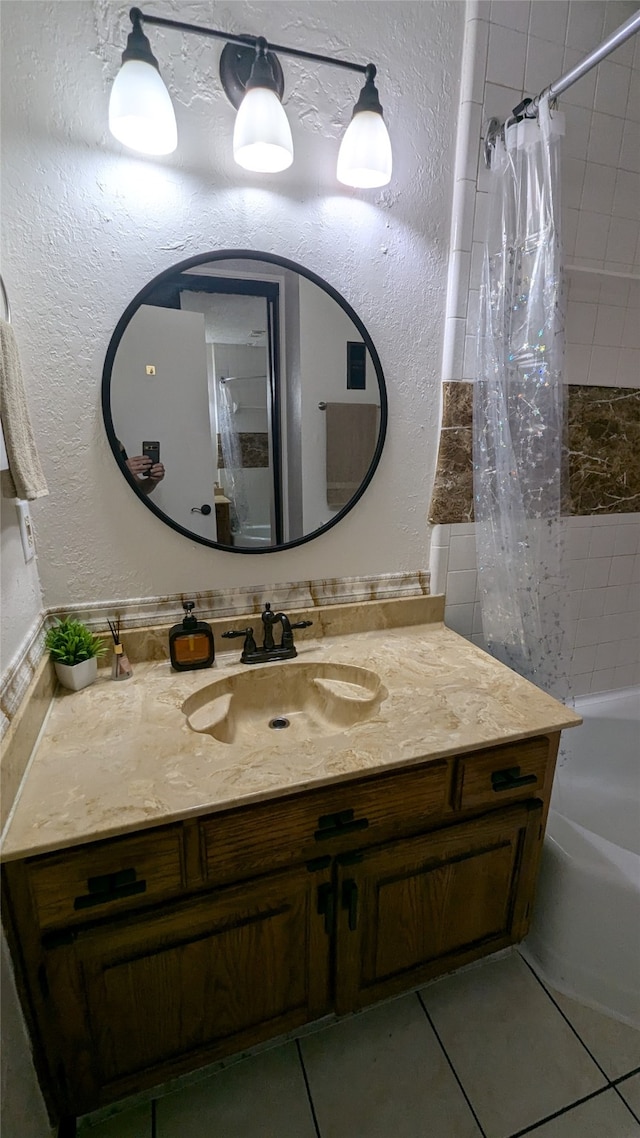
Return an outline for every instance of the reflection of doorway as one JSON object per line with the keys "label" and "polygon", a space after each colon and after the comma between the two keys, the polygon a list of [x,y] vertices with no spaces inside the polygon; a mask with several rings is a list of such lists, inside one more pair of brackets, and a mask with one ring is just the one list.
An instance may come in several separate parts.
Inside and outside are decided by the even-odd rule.
{"label": "reflection of doorway", "polygon": [[[114,421],[115,433],[130,457],[141,455],[144,439],[159,442],[161,460],[165,468],[165,477],[153,492],[153,504],[186,530],[212,540],[217,538],[213,500],[214,496],[215,464],[212,454],[205,383],[206,357],[203,315],[196,312],[158,310],[155,306],[141,305],[123,334],[112,376],[112,398],[117,411]],[[203,505],[209,508],[209,513],[200,512]]]}
{"label": "reflection of doorway", "polygon": [[218,480],[230,502],[233,546],[242,548],[269,547],[287,540],[284,523],[282,433],[281,358],[279,337],[280,315],[280,291],[279,282],[236,277],[184,274],[177,284],[181,308],[204,314],[209,363],[209,404],[212,436],[218,456]]}

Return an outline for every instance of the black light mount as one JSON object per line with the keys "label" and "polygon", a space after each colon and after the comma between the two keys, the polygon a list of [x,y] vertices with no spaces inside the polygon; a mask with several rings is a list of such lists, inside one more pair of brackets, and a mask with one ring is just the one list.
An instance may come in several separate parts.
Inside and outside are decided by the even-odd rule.
{"label": "black light mount", "polygon": [[284,93],[284,75],[277,55],[269,50],[267,41],[262,37],[245,36],[246,46],[235,42],[227,42],[220,56],[219,71],[221,83],[227,97],[236,110],[238,109],[247,90],[257,86],[264,86],[274,91],[281,101]]}
{"label": "black light mount", "polygon": [[133,60],[150,64],[159,70],[159,65],[151,50],[150,42],[142,29],[141,22],[143,18],[142,12],[137,8],[132,8],[130,12],[130,18],[132,22],[132,29],[127,39],[127,45],[122,54],[122,64]]}
{"label": "black light mount", "polygon": [[355,104],[352,117],[358,113],[364,111],[369,111],[383,115],[383,110],[379,98],[379,94],[375,85],[374,80],[377,73],[376,67],[371,63],[366,66],[365,72],[366,78],[365,84],[360,93],[357,103]]}

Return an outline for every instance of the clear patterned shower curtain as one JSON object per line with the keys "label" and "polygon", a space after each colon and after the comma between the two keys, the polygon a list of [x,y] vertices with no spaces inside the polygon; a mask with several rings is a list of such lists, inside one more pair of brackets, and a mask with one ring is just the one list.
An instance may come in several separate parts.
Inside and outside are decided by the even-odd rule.
{"label": "clear patterned shower curtain", "polygon": [[232,534],[238,534],[249,519],[249,512],[245,468],[243,467],[241,445],[236,423],[234,404],[228,383],[219,380],[217,386],[217,414],[224,468],[222,474],[223,485],[230,502],[230,526]]}
{"label": "clear patterned shower curtain", "polygon": [[505,141],[494,148],[489,223],[480,300],[477,373],[474,388],[474,498],[479,587],[485,643],[491,654],[557,698],[566,699],[569,694],[565,615],[568,599],[562,568],[563,526],[562,522],[564,426],[562,369],[564,340],[559,217],[559,153],[562,116],[551,114],[547,101],[540,103],[538,120],[525,120],[506,129]]}

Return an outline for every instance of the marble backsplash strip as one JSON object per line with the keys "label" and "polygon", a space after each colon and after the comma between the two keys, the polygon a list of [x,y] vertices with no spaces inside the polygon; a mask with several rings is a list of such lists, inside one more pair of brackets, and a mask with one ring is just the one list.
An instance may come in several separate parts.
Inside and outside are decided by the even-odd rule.
{"label": "marble backsplash strip", "polygon": [[[288,611],[295,620],[311,620],[310,628],[295,631],[295,642],[299,646],[306,640],[334,637],[345,637],[351,634],[436,622],[444,620],[444,596],[420,595],[422,596],[389,598],[384,600],[334,604],[317,607],[289,607]],[[165,660],[169,658],[168,625],[145,628],[134,627],[125,631],[122,638],[130,663]],[[237,617],[211,618],[217,660],[224,656],[239,659],[243,642],[241,638],[231,641],[222,641],[222,634],[238,626]],[[261,641],[260,611],[250,614],[243,614],[242,629],[249,623],[254,629],[257,642]],[[110,667],[110,659],[108,655],[101,660],[102,667]],[[274,635],[277,641],[281,633],[276,628]]]}
{"label": "marble backsplash strip", "polygon": [[[640,501],[640,389],[571,384],[567,386],[567,407],[569,454],[569,516],[637,512]],[[463,523],[473,521],[472,415],[473,391],[471,382],[446,381],[443,386],[443,417],[436,473],[429,515],[431,524]]]}
{"label": "marble backsplash strip", "polygon": [[43,611],[32,625],[24,640],[20,650],[5,670],[0,681],[0,739],[4,737],[34,678],[43,654],[45,632],[47,625],[47,614]]}
{"label": "marble backsplash strip", "polygon": [[69,613],[96,629],[106,629],[108,620],[121,615],[123,629],[160,625],[166,627],[183,618],[182,600],[194,600],[198,617],[207,620],[224,617],[234,617],[263,611],[265,601],[270,601],[273,610],[305,610],[331,605],[405,597],[429,595],[429,571],[418,570],[414,572],[305,581],[270,585],[256,585],[204,592],[188,591],[178,595],[139,599],[102,601],[50,611],[50,617]]}

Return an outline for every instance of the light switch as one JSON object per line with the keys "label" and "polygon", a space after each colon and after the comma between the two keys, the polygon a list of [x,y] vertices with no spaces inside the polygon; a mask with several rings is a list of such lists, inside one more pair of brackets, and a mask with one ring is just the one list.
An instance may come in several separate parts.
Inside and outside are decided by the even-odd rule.
{"label": "light switch", "polygon": [[17,501],[17,510],[25,563],[27,563],[33,559],[35,555],[35,541],[29,507],[29,503],[25,501]]}

